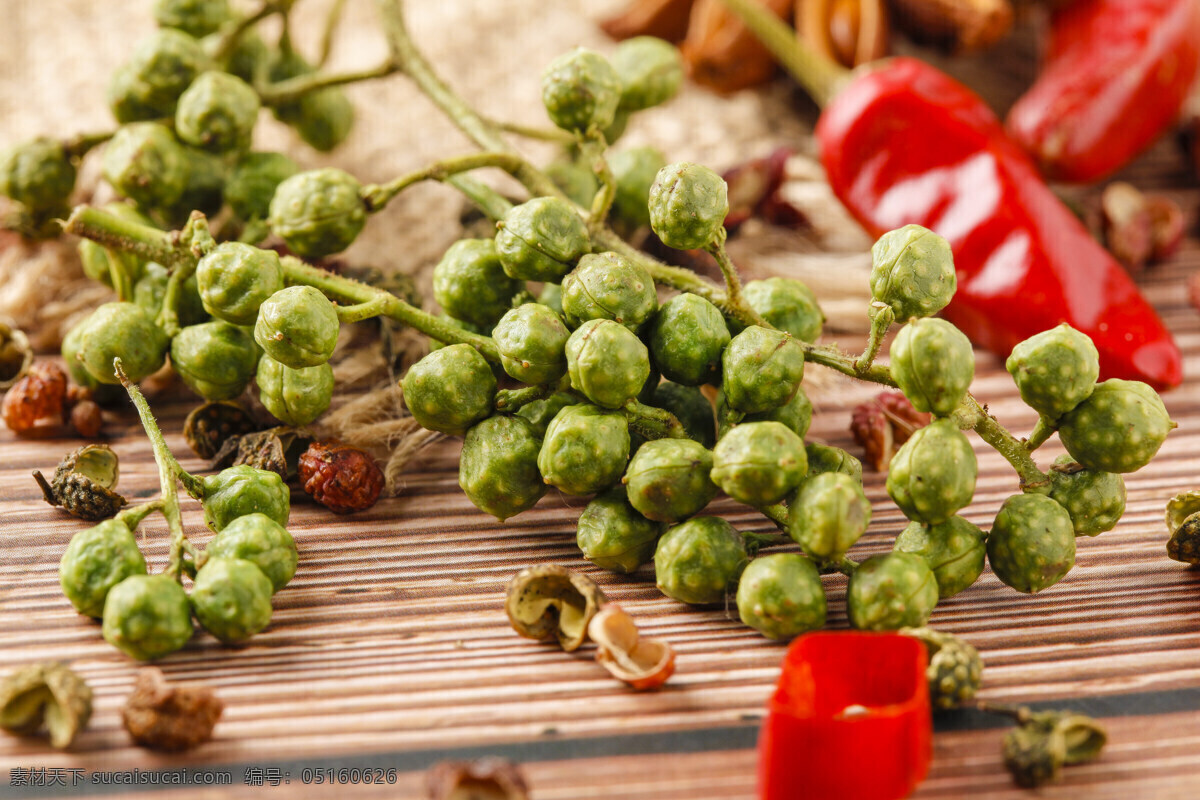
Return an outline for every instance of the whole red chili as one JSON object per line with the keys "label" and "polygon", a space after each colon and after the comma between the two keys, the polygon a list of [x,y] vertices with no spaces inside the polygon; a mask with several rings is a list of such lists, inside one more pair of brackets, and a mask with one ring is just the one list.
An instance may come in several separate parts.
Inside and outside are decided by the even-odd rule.
{"label": "whole red chili", "polygon": [[1025,153],[1007,137],[998,119],[976,94],[932,66],[911,58],[892,58],[849,73],[806,52],[789,36],[784,44],[773,18],[751,0],[722,0],[739,13],[807,89],[825,106],[816,128],[822,162],[834,193],[867,231],[875,236],[909,223],[918,223],[946,237],[953,248],[959,288],[944,314],[978,344],[1004,357],[1018,342],[1065,321],[1091,337],[1099,350],[1103,378],[1140,379],[1162,390],[1182,381],[1182,357],[1170,333],[1120,265],[1096,242],[1075,215],[1050,191]]}
{"label": "whole red chili", "polygon": [[1058,180],[1088,182],[1113,173],[1152,143],[1175,122],[1200,67],[1200,0],[1079,0],[1053,12],[1047,50],[1039,78],[1011,108],[1005,123],[1011,136],[1032,155],[1047,176]]}
{"label": "whole red chili", "polygon": [[304,490],[318,502],[336,513],[343,514],[367,509],[374,505],[381,493],[385,482],[382,472],[369,455],[360,449],[337,442],[313,442],[299,458],[299,477]]}

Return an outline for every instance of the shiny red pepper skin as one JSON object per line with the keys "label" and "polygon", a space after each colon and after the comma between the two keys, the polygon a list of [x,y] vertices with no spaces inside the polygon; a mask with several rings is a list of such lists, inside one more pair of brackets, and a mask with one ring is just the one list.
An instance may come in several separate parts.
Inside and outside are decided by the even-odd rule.
{"label": "shiny red pepper skin", "polygon": [[1033,156],[1046,175],[1055,180],[1086,182],[1097,180],[1119,169],[1158,138],[1177,117],[1200,67],[1200,0],[1080,0],[1054,12],[1047,51],[1039,78],[1011,109],[1005,123],[1012,137]]}
{"label": "shiny red pepper skin", "polygon": [[1090,336],[1100,352],[1102,378],[1140,379],[1159,389],[1174,387],[1182,380],[1182,357],[1168,330],[1126,273],[1044,183],[1031,160],[1006,135],[997,118],[976,94],[930,65],[911,58],[893,58],[859,73],[825,106],[816,129],[821,158],[834,193],[870,234],[877,236],[908,223],[918,223],[948,238],[955,256],[958,290],[944,314],[975,342],[1004,357],[1020,341],[1065,321]]}

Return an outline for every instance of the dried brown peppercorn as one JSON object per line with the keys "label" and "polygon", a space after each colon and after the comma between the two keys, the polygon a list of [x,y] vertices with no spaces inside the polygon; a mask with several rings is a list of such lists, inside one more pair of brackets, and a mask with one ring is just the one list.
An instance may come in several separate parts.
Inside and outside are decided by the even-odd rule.
{"label": "dried brown peppercorn", "polygon": [[470,762],[458,761],[438,762],[427,772],[427,792],[429,800],[526,800],[530,797],[528,783],[517,765],[502,758],[489,757]]}
{"label": "dried brown peppercorn", "polygon": [[90,399],[86,399],[78,402],[71,406],[70,415],[70,423],[79,435],[85,438],[95,438],[100,434],[103,424],[102,410],[96,402]]}
{"label": "dried brown peppercorn", "polygon": [[66,455],[56,468],[52,479],[48,483],[40,471],[33,472],[48,504],[62,507],[71,515],[85,520],[96,521],[111,518],[127,501],[113,490],[119,480],[119,460],[115,452],[106,444],[91,444]]}
{"label": "dried brown peppercorn", "polygon": [[367,509],[376,503],[384,487],[384,476],[372,457],[361,449],[335,441],[319,442],[313,441],[299,459],[299,476],[304,490],[318,502],[336,513],[344,514]]}
{"label": "dried brown peppercorn", "polygon": [[86,726],[92,711],[92,691],[80,676],[63,664],[55,662],[39,662],[17,670],[0,682],[0,727],[9,732],[21,735],[32,735],[44,726],[48,731],[51,746],[62,749],[69,746],[78,732]]}
{"label": "dried brown peppercorn", "polygon": [[38,362],[31,367],[28,373],[8,389],[0,406],[0,415],[9,429],[20,435],[29,434],[39,427],[57,426],[62,424],[67,390],[67,377],[63,369],[53,362]]}
{"label": "dried brown peppercorn", "polygon": [[199,685],[170,685],[158,668],[147,668],[139,671],[131,694],[122,710],[122,720],[133,741],[141,747],[168,752],[176,752],[190,749],[211,739],[213,730],[223,711],[223,703],[208,687]]}
{"label": "dried brown peppercorn", "polygon": [[212,459],[219,453],[227,441],[255,431],[258,427],[245,409],[231,401],[205,402],[191,411],[184,422],[184,436],[192,450],[201,458]]}
{"label": "dried brown peppercorn", "polygon": [[909,400],[900,391],[884,391],[872,400],[859,405],[853,410],[850,428],[856,442],[864,447],[867,463],[876,471],[885,471],[898,447],[907,441],[916,430],[928,424],[931,418],[930,414],[916,411]]}

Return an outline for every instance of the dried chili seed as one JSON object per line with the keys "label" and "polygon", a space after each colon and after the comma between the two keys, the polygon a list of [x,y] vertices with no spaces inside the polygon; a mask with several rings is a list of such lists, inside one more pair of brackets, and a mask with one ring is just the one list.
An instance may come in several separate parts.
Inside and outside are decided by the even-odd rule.
{"label": "dried chili seed", "polygon": [[299,474],[303,489],[319,503],[340,514],[369,509],[378,500],[385,483],[383,474],[370,455],[360,449],[337,442],[312,442],[299,461]]}
{"label": "dried chili seed", "polygon": [[228,440],[256,430],[257,426],[246,411],[235,403],[226,401],[204,403],[190,412],[184,423],[184,435],[186,440],[196,454],[202,458],[211,459],[219,452]]}
{"label": "dried chili seed", "polygon": [[518,766],[504,759],[489,757],[470,762],[456,761],[441,762],[432,766],[427,775],[427,795],[432,800],[529,800],[528,784]]}
{"label": "dried chili seed", "polygon": [[91,399],[78,402],[70,410],[70,424],[83,438],[94,438],[99,435],[103,424],[102,412],[100,406]]}
{"label": "dried chili seed", "polygon": [[169,685],[161,671],[155,668],[139,670],[133,691],[122,710],[122,721],[134,742],[139,746],[162,751],[175,752],[190,749],[210,739],[223,710],[223,703],[208,687],[196,685]]}
{"label": "dried chili seed", "polygon": [[858,406],[853,410],[850,428],[856,442],[864,447],[867,461],[875,471],[885,471],[896,448],[906,442],[916,430],[928,424],[931,418],[930,414],[918,412],[901,392],[885,391],[872,400]]}
{"label": "dried chili seed", "polygon": [[37,362],[28,373],[9,389],[0,405],[0,413],[5,423],[14,433],[21,434],[26,433],[41,425],[57,425],[62,423],[67,389],[67,376],[61,367],[51,362]]}

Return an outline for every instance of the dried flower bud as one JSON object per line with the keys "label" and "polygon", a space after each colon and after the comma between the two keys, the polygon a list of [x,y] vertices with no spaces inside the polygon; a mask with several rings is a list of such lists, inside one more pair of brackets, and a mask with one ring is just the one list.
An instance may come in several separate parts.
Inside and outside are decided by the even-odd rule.
{"label": "dried flower bud", "polygon": [[8,389],[20,380],[29,370],[33,362],[33,351],[25,334],[20,330],[0,322],[0,390]]}
{"label": "dried flower bud", "polygon": [[141,747],[169,752],[188,750],[211,739],[213,730],[223,711],[223,703],[208,687],[197,685],[169,685],[161,671],[155,668],[145,668],[138,672],[133,691],[122,710],[122,722],[134,742]]}
{"label": "dried flower bud", "polygon": [[67,455],[56,468],[52,480],[47,482],[40,471],[35,471],[34,476],[41,488],[48,504],[62,507],[72,516],[91,521],[97,521],[112,517],[127,501],[113,490],[119,480],[119,460],[115,452],[106,444],[92,444],[79,449]]}
{"label": "dried flower bud", "polygon": [[[184,423],[184,437],[195,453],[201,458],[212,459],[221,451],[226,443],[256,430],[257,426],[251,417],[241,406],[229,401],[206,402],[190,412]],[[229,466],[233,461],[220,466]]]}
{"label": "dried flower bud", "polygon": [[674,673],[674,651],[667,642],[641,638],[633,619],[617,605],[609,604],[597,613],[588,625],[588,634],[597,644],[596,660],[618,679],[639,690],[658,688]]}
{"label": "dried flower bud", "polygon": [[376,503],[385,485],[383,473],[369,454],[354,446],[332,442],[312,442],[299,458],[299,476],[303,489],[318,502],[339,515],[368,509]]}
{"label": "dried flower bud", "polygon": [[507,586],[505,609],[514,630],[522,636],[534,639],[544,639],[554,635],[564,650],[573,652],[587,639],[589,622],[605,602],[605,595],[590,578],[553,564],[546,564],[527,568],[516,575]]}
{"label": "dried flower bud", "polygon": [[935,708],[946,709],[958,707],[974,697],[981,685],[983,665],[977,650],[969,644],[953,635],[928,628],[905,628],[898,632],[917,638],[925,644],[929,658],[926,674],[929,683],[930,697]]}
{"label": "dried flower bud", "polygon": [[896,448],[906,442],[916,430],[928,424],[931,418],[929,414],[916,411],[909,400],[901,392],[885,391],[872,400],[858,406],[853,410],[850,428],[856,442],[864,447],[867,462],[876,471],[886,471]]}
{"label": "dried flower bud", "polygon": [[38,362],[6,392],[0,407],[0,413],[6,426],[18,435],[31,433],[36,428],[58,426],[63,422],[64,405],[67,391],[67,376],[63,369],[53,362]]}
{"label": "dried flower bud", "polygon": [[1053,711],[1033,712],[1021,707],[1013,715],[1018,721],[1018,727],[1007,733],[1003,747],[1005,763],[1017,784],[1028,789],[1056,780],[1062,766],[1084,763],[1098,757],[1107,741],[1106,730],[1090,717],[1069,712]]}
{"label": "dried flower bud", "polygon": [[441,762],[432,766],[427,775],[427,796],[432,800],[528,800],[530,796],[527,782],[518,766],[504,759],[490,757],[471,762],[453,761]]}
{"label": "dried flower bud", "polygon": [[11,673],[0,684],[0,727],[11,733],[28,736],[39,731],[43,726],[47,729],[51,746],[61,749],[69,746],[79,731],[86,726],[92,711],[92,691],[80,676],[63,664],[54,662],[38,662]]}
{"label": "dried flower bud", "polygon": [[1192,490],[1177,495],[1170,500],[1166,507],[1166,524],[1171,537],[1167,544],[1167,554],[1172,559],[1191,564],[1200,564],[1200,491]]}

